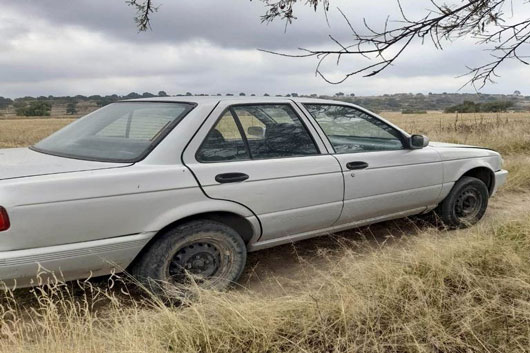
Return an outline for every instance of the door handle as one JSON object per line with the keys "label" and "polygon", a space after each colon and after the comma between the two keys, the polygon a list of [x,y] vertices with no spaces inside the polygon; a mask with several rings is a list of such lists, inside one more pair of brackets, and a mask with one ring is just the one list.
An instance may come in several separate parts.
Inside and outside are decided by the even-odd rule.
{"label": "door handle", "polygon": [[228,173],[218,174],[215,178],[215,180],[219,183],[226,183],[241,182],[247,180],[249,177],[249,175],[243,173],[239,173],[235,172],[237,173]]}
{"label": "door handle", "polygon": [[368,163],[361,161],[355,161],[353,162],[348,162],[346,165],[347,168],[351,170],[355,170],[364,169],[368,167],[369,166]]}

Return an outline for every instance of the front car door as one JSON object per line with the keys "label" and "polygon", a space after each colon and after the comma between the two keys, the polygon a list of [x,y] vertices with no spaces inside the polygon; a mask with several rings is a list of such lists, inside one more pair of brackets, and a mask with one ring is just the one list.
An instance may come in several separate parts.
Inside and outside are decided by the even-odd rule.
{"label": "front car door", "polygon": [[244,205],[256,214],[262,225],[262,234],[260,241],[269,241],[329,227],[336,222],[341,213],[344,188],[341,167],[335,158],[328,154],[323,142],[314,128],[303,115],[297,106],[285,100],[274,103],[263,102],[253,104],[221,101],[199,130],[186,149],[183,156],[184,163],[191,169],[206,194],[211,198],[231,200]]}
{"label": "front car door", "polygon": [[345,182],[344,209],[336,226],[351,224],[365,223],[419,213],[438,203],[443,181],[443,171],[440,155],[433,149],[428,147],[421,149],[407,149],[403,132],[385,121],[365,111],[349,105],[307,103],[302,105],[316,121],[327,138],[335,156],[341,164]]}

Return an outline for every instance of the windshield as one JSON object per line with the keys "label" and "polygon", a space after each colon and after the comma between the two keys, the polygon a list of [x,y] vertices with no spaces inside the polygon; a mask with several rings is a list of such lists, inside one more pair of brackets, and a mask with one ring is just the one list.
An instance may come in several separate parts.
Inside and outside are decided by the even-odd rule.
{"label": "windshield", "polygon": [[82,118],[62,129],[32,147],[35,151],[71,158],[113,162],[135,162],[144,158],[166,135],[195,105],[186,103],[132,102],[121,102],[109,105]]}

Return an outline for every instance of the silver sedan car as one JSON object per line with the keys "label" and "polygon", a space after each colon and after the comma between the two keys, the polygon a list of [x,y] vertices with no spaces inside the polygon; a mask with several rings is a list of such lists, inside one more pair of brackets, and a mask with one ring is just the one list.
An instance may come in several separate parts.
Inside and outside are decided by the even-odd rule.
{"label": "silver sedan car", "polygon": [[431,142],[423,135],[411,135],[373,113],[352,104],[314,99],[211,97],[178,97],[131,100],[109,105],[82,118],[31,147],[0,150],[0,279],[8,286],[28,286],[38,284],[36,277],[72,280],[127,270],[144,283],[183,283],[194,277],[207,287],[222,288],[237,280],[244,268],[247,252],[266,248],[373,223],[434,211],[450,229],[474,224],[483,217],[489,198],[507,178],[499,153],[479,147]]}

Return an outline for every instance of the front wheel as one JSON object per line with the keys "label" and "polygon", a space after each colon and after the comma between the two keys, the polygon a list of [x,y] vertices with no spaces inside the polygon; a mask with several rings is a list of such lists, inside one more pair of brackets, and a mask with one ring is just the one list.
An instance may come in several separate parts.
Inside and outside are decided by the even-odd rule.
{"label": "front wheel", "polygon": [[244,242],[237,232],[224,224],[208,220],[197,220],[180,225],[162,234],[154,241],[133,266],[132,273],[138,280],[156,292],[171,290],[176,285],[189,284],[193,281],[203,288],[224,289],[239,278],[244,268],[246,261],[246,247]]}
{"label": "front wheel", "polygon": [[457,181],[449,194],[436,209],[435,212],[440,218],[444,225],[450,228],[464,228],[476,224],[484,215],[488,204],[489,192],[487,187],[484,182],[479,179],[472,177],[463,177]]}

